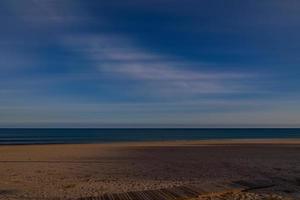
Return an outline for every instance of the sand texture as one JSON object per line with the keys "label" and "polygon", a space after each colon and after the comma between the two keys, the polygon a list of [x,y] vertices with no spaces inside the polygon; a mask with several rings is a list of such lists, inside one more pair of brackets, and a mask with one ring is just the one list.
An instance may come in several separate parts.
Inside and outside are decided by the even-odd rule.
{"label": "sand texture", "polygon": [[[285,198],[300,199],[300,142],[296,140],[253,140],[249,141],[229,140],[227,141],[161,142],[147,143],[84,144],[64,145],[34,145],[12,146],[0,146],[0,199],[75,199],[80,197],[97,196],[107,193],[116,193],[173,187],[173,186],[190,185],[199,187],[208,192],[224,192],[233,188],[252,187],[263,185],[269,185],[270,187],[256,189],[252,191],[232,194],[226,192],[227,197],[199,197],[199,199],[276,199]],[[246,196],[241,198],[237,195]]]}

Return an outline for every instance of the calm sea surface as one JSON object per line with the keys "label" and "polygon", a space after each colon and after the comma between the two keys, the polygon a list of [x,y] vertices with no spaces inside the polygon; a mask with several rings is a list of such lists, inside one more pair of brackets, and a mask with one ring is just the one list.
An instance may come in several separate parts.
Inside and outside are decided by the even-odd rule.
{"label": "calm sea surface", "polygon": [[193,140],[216,139],[225,139],[268,138],[300,138],[300,129],[0,129],[0,144],[41,144],[64,143],[98,143],[113,142],[136,141],[155,141],[178,140]]}

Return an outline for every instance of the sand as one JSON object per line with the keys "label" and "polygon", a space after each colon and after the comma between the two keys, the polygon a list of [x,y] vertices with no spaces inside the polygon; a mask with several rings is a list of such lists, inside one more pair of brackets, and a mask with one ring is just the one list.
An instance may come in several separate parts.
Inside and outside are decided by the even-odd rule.
{"label": "sand", "polygon": [[[209,190],[215,190],[217,185],[219,190],[227,190],[233,182],[243,180],[251,181],[266,180],[273,182],[275,187],[254,191],[241,193],[231,195],[248,195],[247,199],[256,199],[255,195],[264,194],[269,195],[276,195],[287,198],[300,199],[300,140],[221,140],[219,141],[190,141],[156,142],[98,144],[26,145],[0,146],[0,199],[34,199],[75,198],[89,196],[96,196],[106,193],[114,193],[152,189],[184,185],[193,185]],[[217,196],[210,199],[218,199]],[[233,197],[231,199],[243,199]]]}

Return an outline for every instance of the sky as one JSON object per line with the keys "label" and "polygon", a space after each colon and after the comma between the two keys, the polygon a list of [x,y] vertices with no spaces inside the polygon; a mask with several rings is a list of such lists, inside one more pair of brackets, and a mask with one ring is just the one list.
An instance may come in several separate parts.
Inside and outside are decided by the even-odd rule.
{"label": "sky", "polygon": [[186,127],[300,127],[300,1],[294,0],[170,0],[0,0],[0,127]]}

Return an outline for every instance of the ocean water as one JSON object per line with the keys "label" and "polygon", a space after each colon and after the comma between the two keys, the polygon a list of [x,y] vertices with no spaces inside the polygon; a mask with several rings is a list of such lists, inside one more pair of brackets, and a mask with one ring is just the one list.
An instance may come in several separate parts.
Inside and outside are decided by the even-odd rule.
{"label": "ocean water", "polygon": [[0,144],[48,144],[71,143],[101,143],[114,142],[137,141],[157,141],[180,140],[194,140],[217,139],[248,139],[281,138],[300,138],[300,129],[0,129]]}

